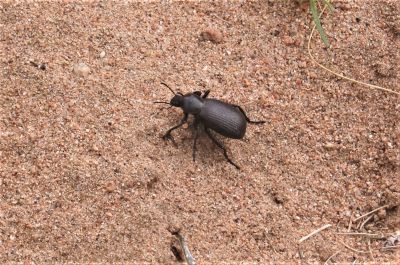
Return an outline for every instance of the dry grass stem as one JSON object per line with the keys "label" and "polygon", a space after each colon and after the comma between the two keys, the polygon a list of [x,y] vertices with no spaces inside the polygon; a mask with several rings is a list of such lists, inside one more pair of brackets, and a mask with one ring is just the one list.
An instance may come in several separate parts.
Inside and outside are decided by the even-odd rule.
{"label": "dry grass stem", "polygon": [[362,236],[369,237],[375,239],[384,239],[385,237],[385,236],[378,234],[361,233],[355,232],[339,232],[335,234],[339,235],[343,235],[356,236]]}
{"label": "dry grass stem", "polygon": [[352,221],[355,222],[356,222],[356,221],[365,217],[380,210],[381,209],[386,208],[390,205],[386,205],[379,207],[359,217]]}
{"label": "dry grass stem", "polygon": [[370,256],[374,263],[375,263],[375,259],[373,255],[373,253],[371,247],[371,239],[369,239],[368,242],[368,248],[370,255]]}
{"label": "dry grass stem", "polygon": [[400,248],[400,245],[395,245],[397,246],[390,246],[382,247],[381,250],[385,250],[396,249]]}
{"label": "dry grass stem", "polygon": [[354,252],[358,253],[369,254],[370,252],[368,251],[358,250],[351,247],[344,243],[345,242],[339,241],[344,247]]}
{"label": "dry grass stem", "polygon": [[373,218],[373,215],[370,215],[367,219],[362,222],[359,228],[359,230],[362,230],[365,224]]}
{"label": "dry grass stem", "polygon": [[327,224],[309,234],[303,237],[299,240],[299,243],[301,243],[309,238],[314,235],[332,226],[331,224]]}
{"label": "dry grass stem", "polygon": [[[310,55],[311,60],[321,68],[336,76],[349,81],[360,84],[366,86],[370,88],[376,89],[387,92],[395,94],[400,95],[400,92],[385,88],[380,86],[374,85],[360,81],[345,76],[330,69],[318,62],[316,60],[313,56],[311,52],[311,42],[314,32],[316,28],[315,24],[314,24],[308,40],[308,46],[307,46],[309,57]],[[322,16],[325,10],[325,6],[320,15],[320,17]]]}
{"label": "dry grass stem", "polygon": [[352,227],[352,223],[353,213],[353,211],[350,216],[349,222],[348,229],[347,231],[350,232]]}
{"label": "dry grass stem", "polygon": [[324,265],[327,265],[332,258],[340,253],[341,251],[340,250],[336,252],[329,257],[324,263]]}

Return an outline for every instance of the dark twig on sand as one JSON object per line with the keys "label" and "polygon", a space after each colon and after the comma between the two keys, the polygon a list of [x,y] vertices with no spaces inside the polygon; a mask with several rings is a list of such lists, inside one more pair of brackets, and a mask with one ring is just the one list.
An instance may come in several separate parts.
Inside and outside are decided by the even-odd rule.
{"label": "dark twig on sand", "polygon": [[195,260],[192,255],[189,249],[185,239],[183,235],[181,235],[180,231],[177,231],[172,233],[175,237],[176,236],[179,241],[180,245],[185,256],[186,262],[187,260],[188,265],[196,265]]}

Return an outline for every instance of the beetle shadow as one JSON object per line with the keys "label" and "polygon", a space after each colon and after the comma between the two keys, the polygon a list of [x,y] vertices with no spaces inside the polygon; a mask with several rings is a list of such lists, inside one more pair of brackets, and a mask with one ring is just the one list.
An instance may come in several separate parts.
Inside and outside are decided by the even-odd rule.
{"label": "beetle shadow", "polygon": [[[194,140],[196,136],[196,129],[198,134],[196,153],[196,159],[193,163],[202,163],[207,166],[215,165],[215,162],[220,163],[229,163],[224,156],[224,152],[208,135],[203,124],[195,124],[194,122],[189,124],[190,133],[182,141],[185,145],[185,150],[190,150],[193,158]],[[228,145],[226,143],[226,138],[222,137],[215,132],[211,130],[209,131],[215,139],[221,144],[222,144],[227,151],[230,159],[235,160]]]}

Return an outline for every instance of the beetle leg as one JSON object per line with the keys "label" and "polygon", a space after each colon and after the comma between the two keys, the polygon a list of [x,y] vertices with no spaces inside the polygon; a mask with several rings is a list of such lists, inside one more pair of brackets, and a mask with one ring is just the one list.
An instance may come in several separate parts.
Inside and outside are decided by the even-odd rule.
{"label": "beetle leg", "polygon": [[[211,90],[206,90],[203,95],[202,98],[205,98],[209,95],[210,91]],[[202,92],[201,94],[201,91],[196,91],[192,93],[199,96],[201,96]]]}
{"label": "beetle leg", "polygon": [[234,166],[238,169],[240,169],[240,167],[233,162],[228,156],[226,148],[223,145],[223,144],[218,141],[212,134],[208,128],[205,129],[205,130],[210,139],[221,149],[223,150],[224,154],[224,156],[228,162]]}
{"label": "beetle leg", "polygon": [[211,90],[206,90],[203,95],[202,98],[205,98],[209,95],[210,91]]}
{"label": "beetle leg", "polygon": [[173,141],[174,143],[174,139],[172,135],[171,134],[172,131],[180,127],[187,122],[188,116],[190,114],[185,113],[184,116],[179,124],[171,128],[166,132],[162,138],[165,140],[169,139]]}
{"label": "beetle leg", "polygon": [[195,126],[195,132],[193,146],[192,157],[193,155],[193,162],[195,162],[195,154],[197,150],[196,146],[197,140],[199,136],[199,128],[198,130],[197,126]]}
{"label": "beetle leg", "polygon": [[245,117],[247,122],[249,123],[258,124],[262,124],[266,122],[264,121],[251,121],[247,116],[245,112],[240,106],[236,105],[231,105],[238,108],[242,113]]}
{"label": "beetle leg", "polygon": [[193,157],[193,161],[195,161],[195,154],[197,150],[197,146],[196,146],[198,138],[200,134],[204,129],[204,124],[202,123],[197,119],[195,119],[193,125],[195,130],[193,146],[193,151],[192,155]]}

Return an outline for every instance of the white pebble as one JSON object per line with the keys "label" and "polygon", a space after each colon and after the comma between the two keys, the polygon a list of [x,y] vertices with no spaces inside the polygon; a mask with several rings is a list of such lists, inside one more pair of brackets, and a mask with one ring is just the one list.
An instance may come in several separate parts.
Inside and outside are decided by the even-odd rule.
{"label": "white pebble", "polygon": [[81,76],[87,77],[86,76],[90,73],[90,69],[89,66],[88,66],[84,63],[79,63],[74,65],[74,69],[73,69],[75,73]]}

